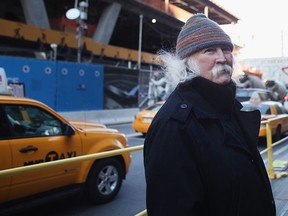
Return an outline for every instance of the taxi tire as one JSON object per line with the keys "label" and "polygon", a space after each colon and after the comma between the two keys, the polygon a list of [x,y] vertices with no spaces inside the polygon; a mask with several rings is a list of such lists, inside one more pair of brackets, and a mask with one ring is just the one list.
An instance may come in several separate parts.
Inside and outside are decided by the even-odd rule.
{"label": "taxi tire", "polygon": [[[86,181],[84,193],[89,202],[93,204],[100,204],[108,202],[112,200],[118,193],[122,185],[123,178],[124,174],[121,164],[116,158],[108,158],[106,159],[102,159],[96,162],[92,167],[89,173],[87,181]],[[104,184],[105,187],[100,190],[98,186],[100,184]],[[109,189],[108,192],[104,189]]]}

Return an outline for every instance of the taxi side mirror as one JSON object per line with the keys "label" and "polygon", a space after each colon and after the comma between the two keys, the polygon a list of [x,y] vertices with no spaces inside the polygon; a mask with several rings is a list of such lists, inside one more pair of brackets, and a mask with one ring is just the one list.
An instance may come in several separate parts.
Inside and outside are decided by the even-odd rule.
{"label": "taxi side mirror", "polygon": [[67,136],[71,136],[75,134],[75,132],[73,128],[70,124],[65,124],[64,131],[64,135]]}

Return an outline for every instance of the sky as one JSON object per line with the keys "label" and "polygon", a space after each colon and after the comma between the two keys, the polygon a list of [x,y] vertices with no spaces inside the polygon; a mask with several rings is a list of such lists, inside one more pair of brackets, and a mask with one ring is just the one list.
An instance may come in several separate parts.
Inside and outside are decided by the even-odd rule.
{"label": "sky", "polygon": [[228,25],[223,26],[224,30],[230,35],[234,43],[242,45],[244,48],[241,49],[241,58],[245,59],[248,58],[260,58],[283,57],[288,57],[288,6],[285,0],[275,0],[271,1],[261,0],[213,0],[213,2],[220,6],[240,19],[234,26]]}

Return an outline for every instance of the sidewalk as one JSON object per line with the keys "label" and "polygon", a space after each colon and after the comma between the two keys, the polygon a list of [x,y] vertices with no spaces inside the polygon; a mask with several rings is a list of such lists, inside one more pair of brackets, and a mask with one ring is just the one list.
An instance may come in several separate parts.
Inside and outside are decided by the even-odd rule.
{"label": "sidewalk", "polygon": [[110,124],[108,125],[115,124],[126,123],[134,121],[134,117],[139,110],[138,108],[130,108],[128,109],[121,109],[107,110],[89,111],[85,111],[65,112],[59,112],[59,114],[69,120],[82,120],[95,122],[105,124]]}
{"label": "sidewalk", "polygon": [[276,215],[279,216],[288,216],[288,177],[281,177],[283,178],[271,180],[271,183],[275,201],[277,213]]}

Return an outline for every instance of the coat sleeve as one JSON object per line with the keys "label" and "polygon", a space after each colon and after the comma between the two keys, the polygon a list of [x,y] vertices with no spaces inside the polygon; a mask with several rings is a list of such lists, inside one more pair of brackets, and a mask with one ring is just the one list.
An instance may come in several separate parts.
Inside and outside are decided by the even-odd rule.
{"label": "coat sleeve", "polygon": [[146,182],[147,186],[146,193],[146,199],[147,211],[149,216],[156,216],[183,215],[196,216],[201,215],[201,210],[203,206],[204,192],[200,174],[199,173],[199,167],[196,166],[195,159],[193,156],[193,141],[186,131],[184,126],[178,122],[171,120],[167,122],[160,121],[153,122],[153,123],[150,127],[144,143],[144,162]]}

